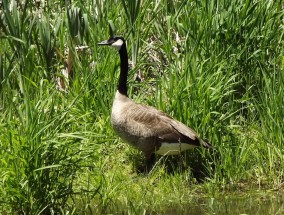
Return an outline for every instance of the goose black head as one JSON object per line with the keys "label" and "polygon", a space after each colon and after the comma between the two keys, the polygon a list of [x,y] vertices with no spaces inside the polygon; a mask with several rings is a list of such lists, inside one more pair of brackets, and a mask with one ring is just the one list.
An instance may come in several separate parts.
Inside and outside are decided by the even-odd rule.
{"label": "goose black head", "polygon": [[107,40],[101,41],[103,42],[98,43],[98,45],[105,45],[110,46],[115,48],[119,51],[121,47],[125,44],[125,39],[123,37],[119,36],[113,36],[111,37]]}

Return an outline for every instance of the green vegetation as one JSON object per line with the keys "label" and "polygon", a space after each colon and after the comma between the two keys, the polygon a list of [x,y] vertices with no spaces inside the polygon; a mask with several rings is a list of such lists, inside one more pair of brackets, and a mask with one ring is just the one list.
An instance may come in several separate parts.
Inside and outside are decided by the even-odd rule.
{"label": "green vegetation", "polygon": [[[93,213],[140,213],[165,212],[170,206],[179,210],[193,202],[196,196],[216,197],[221,193],[229,191],[264,189],[282,189],[284,180],[284,52],[283,48],[284,20],[283,2],[266,0],[235,0],[231,1],[183,0],[138,1],[124,0],[103,1],[99,0],[64,1],[27,1],[3,0],[0,9],[0,155],[0,213],[8,214]],[[130,87],[130,97],[136,101],[157,107],[193,128],[215,146],[215,150],[196,149],[177,158],[161,157],[150,175],[139,174],[135,169],[144,162],[141,154],[120,140],[113,131],[110,124],[110,112],[117,81],[119,59],[115,50],[97,48],[96,43],[109,37],[108,24],[110,19],[114,22],[118,34],[127,37],[129,55],[133,61],[129,79]],[[64,79],[63,70],[69,74],[69,81]],[[90,46],[79,52],[76,46]],[[136,73],[143,82],[135,80]]]}

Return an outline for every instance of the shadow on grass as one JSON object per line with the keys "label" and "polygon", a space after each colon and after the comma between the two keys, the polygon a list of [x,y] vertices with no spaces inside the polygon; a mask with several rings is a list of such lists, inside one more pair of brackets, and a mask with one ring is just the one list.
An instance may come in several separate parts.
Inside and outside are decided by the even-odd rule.
{"label": "shadow on grass", "polygon": [[[150,171],[145,171],[145,167],[146,165],[144,157],[142,153],[132,153],[128,155],[129,159],[133,164],[133,168],[136,173],[145,175],[149,174],[159,168],[163,168],[167,174],[174,174],[179,173],[190,172],[193,179],[196,179],[197,183],[202,183],[206,178],[210,178],[215,168],[214,163],[211,156],[204,156],[197,148],[191,151],[185,152],[179,155],[168,155],[162,156],[156,155],[156,159],[155,163]],[[207,154],[211,152],[207,152]]]}

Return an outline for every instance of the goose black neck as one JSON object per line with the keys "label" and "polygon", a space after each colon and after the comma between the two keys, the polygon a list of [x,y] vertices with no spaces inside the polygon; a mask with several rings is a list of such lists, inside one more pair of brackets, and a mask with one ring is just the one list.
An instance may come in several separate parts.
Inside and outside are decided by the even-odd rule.
{"label": "goose black neck", "polygon": [[127,96],[127,85],[128,67],[128,56],[127,52],[126,45],[124,42],[119,51],[120,59],[120,74],[118,86],[118,91],[122,94],[126,96]]}

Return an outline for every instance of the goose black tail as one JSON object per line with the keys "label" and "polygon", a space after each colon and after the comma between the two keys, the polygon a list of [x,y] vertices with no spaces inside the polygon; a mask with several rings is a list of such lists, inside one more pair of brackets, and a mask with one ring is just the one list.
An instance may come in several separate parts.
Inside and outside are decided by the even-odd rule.
{"label": "goose black tail", "polygon": [[207,140],[201,140],[202,145],[201,143],[201,145],[206,148],[214,148],[210,143],[209,144]]}

